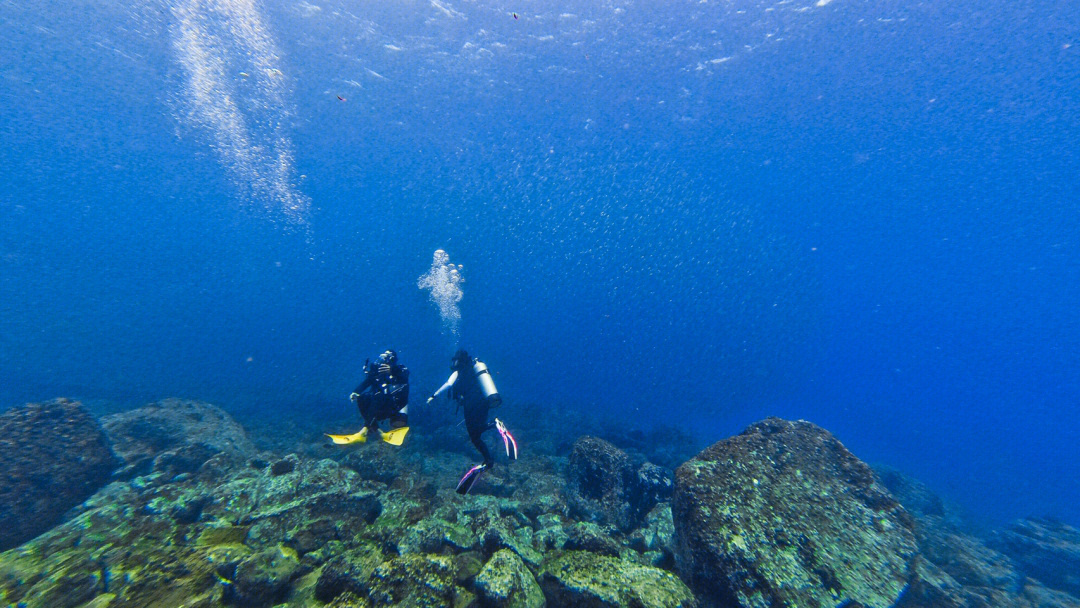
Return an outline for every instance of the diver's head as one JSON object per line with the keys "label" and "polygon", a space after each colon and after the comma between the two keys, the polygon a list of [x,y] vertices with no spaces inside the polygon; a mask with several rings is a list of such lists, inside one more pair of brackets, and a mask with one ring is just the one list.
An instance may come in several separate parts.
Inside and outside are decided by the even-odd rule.
{"label": "diver's head", "polygon": [[451,362],[451,371],[461,371],[467,368],[471,360],[469,354],[463,349],[459,349],[453,356]]}
{"label": "diver's head", "polygon": [[380,361],[384,363],[391,364],[395,363],[397,360],[397,352],[391,349],[389,349],[380,355]]}

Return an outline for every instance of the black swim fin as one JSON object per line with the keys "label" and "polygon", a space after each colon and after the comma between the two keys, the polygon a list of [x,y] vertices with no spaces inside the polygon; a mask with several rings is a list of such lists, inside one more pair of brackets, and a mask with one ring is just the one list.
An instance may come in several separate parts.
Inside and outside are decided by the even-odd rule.
{"label": "black swim fin", "polygon": [[468,494],[471,489],[480,478],[488,466],[485,464],[481,464],[473,467],[462,477],[457,486],[456,492],[460,494]]}

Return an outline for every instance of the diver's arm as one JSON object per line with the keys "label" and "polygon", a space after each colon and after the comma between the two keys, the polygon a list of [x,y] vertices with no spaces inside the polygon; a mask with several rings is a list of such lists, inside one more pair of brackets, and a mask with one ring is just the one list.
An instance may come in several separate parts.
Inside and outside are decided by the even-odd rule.
{"label": "diver's arm", "polygon": [[371,373],[366,362],[365,365],[365,378],[354,390],[350,398],[354,400],[357,398],[352,395],[357,395],[362,394],[364,390],[372,386],[375,380],[375,375]]}
{"label": "diver's arm", "polygon": [[458,372],[454,371],[450,376],[448,380],[436,391],[432,395],[428,400],[429,403],[441,394],[453,386],[456,381],[458,377]]}
{"label": "diver's arm", "polygon": [[354,392],[358,393],[362,393],[366,389],[372,386],[374,382],[374,378],[372,375],[368,375],[355,390]]}

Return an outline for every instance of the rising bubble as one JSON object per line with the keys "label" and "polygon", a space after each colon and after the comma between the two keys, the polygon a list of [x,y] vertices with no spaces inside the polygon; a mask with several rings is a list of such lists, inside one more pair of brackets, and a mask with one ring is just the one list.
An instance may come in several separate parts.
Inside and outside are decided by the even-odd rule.
{"label": "rising bubble", "polygon": [[310,200],[295,187],[293,145],[285,127],[291,112],[287,102],[290,90],[289,81],[282,70],[278,48],[253,0],[178,0],[169,5],[175,21],[171,28],[173,47],[184,76],[181,99],[182,119],[210,134],[212,146],[243,196],[260,205],[271,216],[284,218],[290,225],[307,227]]}
{"label": "rising bubble", "polygon": [[439,249],[434,252],[432,264],[428,272],[419,277],[417,285],[421,289],[428,290],[430,300],[438,306],[444,330],[456,338],[458,337],[458,328],[461,316],[458,305],[464,295],[460,285],[465,281],[462,275],[462,266],[451,263],[449,256],[444,250]]}

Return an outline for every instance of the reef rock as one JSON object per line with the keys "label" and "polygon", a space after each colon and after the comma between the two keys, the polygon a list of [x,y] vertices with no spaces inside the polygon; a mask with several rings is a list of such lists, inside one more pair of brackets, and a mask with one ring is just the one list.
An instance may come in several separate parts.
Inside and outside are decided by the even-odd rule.
{"label": "reef rock", "polygon": [[1018,521],[1006,530],[996,533],[990,542],[991,546],[1011,557],[1023,572],[1049,587],[1067,592],[1074,595],[1080,595],[1080,530],[1058,521],[1038,518],[1028,518]]}
{"label": "reef rock", "polygon": [[674,537],[674,528],[670,503],[661,503],[647,514],[645,524],[630,535],[629,540],[631,547],[647,558],[653,565],[667,569],[673,569]]}
{"label": "reef rock", "polygon": [[107,416],[101,421],[113,444],[113,448],[125,463],[124,476],[138,475],[154,470],[177,474],[194,471],[213,456],[220,454],[230,460],[240,461],[252,457],[256,451],[243,428],[223,410],[210,404],[194,400],[167,399],[140,408]]}
{"label": "reef rock", "polygon": [[647,462],[636,466],[629,456],[611,443],[595,437],[585,436],[575,442],[569,458],[570,493],[572,506],[580,515],[613,525],[624,531],[628,531],[640,524],[644,515],[659,501],[669,497],[673,486],[670,474],[662,468]]}
{"label": "reef rock", "polygon": [[697,605],[694,597],[689,588],[676,576],[660,569],[623,560],[582,551],[564,551],[544,563],[539,575],[539,582],[550,605],[557,606],[599,608],[614,608],[628,606],[643,608],[689,608]]}
{"label": "reef rock", "polygon": [[60,399],[48,403],[27,405],[11,409],[0,415],[0,460],[3,464],[0,487],[0,550],[11,548],[36,536],[58,523],[65,512],[82,502],[106,483],[118,463],[100,426],[78,402]]}
{"label": "reef rock", "polygon": [[676,561],[683,578],[709,602],[716,605],[738,605],[748,608],[856,604],[869,608],[893,606],[910,579],[909,565],[917,550],[910,516],[875,480],[871,469],[824,429],[805,421],[793,422],[771,418],[748,427],[741,435],[714,444],[677,469],[672,509],[676,544]]}
{"label": "reef rock", "polygon": [[373,545],[367,544],[357,549],[331,558],[323,567],[318,577],[315,590],[315,597],[324,602],[328,602],[346,592],[361,595],[366,591],[368,581],[373,574],[375,569],[384,559],[381,551]]}
{"label": "reef rock", "polygon": [[929,527],[920,521],[917,527],[919,543],[923,555],[962,585],[969,587],[984,587],[1014,594],[1021,589],[1024,577],[1016,570],[1011,560],[1005,555],[986,546],[976,538],[947,527]]}
{"label": "reef rock", "polygon": [[542,608],[545,604],[545,598],[535,579],[519,556],[510,550],[501,549],[491,557],[476,577],[475,585],[485,605],[497,608]]}
{"label": "reef rock", "polygon": [[452,558],[445,556],[421,555],[401,556],[381,564],[374,570],[368,595],[373,604],[383,606],[453,606],[463,590],[454,584],[454,571]]}
{"label": "reef rock", "polygon": [[289,585],[291,579],[300,566],[295,551],[283,546],[279,546],[261,551],[249,556],[237,565],[233,582],[230,588],[234,590],[234,596],[229,598],[242,606],[262,606],[272,604],[283,596]]}
{"label": "reef rock", "polygon": [[911,514],[918,517],[946,517],[946,508],[941,498],[921,482],[891,467],[876,465],[873,469],[879,481],[900,504]]}

